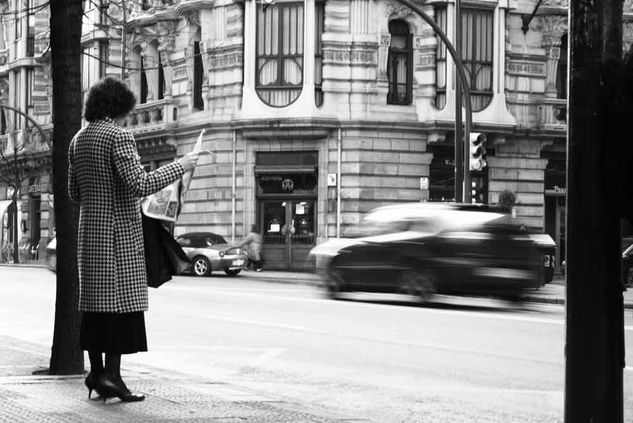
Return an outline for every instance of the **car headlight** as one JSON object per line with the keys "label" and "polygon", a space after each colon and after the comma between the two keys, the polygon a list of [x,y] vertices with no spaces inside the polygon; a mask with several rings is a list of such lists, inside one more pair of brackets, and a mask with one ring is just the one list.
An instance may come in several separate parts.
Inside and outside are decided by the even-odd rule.
{"label": "car headlight", "polygon": [[241,252],[240,248],[236,247],[235,248],[231,248],[226,250],[221,253],[221,255],[239,255]]}

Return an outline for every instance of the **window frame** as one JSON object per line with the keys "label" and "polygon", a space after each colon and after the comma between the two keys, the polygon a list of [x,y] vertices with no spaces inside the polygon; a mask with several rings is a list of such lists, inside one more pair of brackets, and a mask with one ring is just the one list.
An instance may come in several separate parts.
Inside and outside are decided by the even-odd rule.
{"label": "window frame", "polygon": [[[270,34],[272,38],[277,40],[277,52],[269,54],[260,53],[260,49],[266,50],[260,46],[260,24],[266,17],[259,15],[267,12],[263,5],[257,4],[255,23],[255,90],[259,99],[270,107],[281,108],[286,107],[297,101],[303,91],[305,66],[305,45],[304,47],[306,6],[304,1],[290,1],[264,6],[277,12],[276,25],[271,22],[272,30]],[[297,7],[296,17],[301,19],[296,21],[295,36],[297,37],[294,41],[296,52],[284,54],[284,23],[283,18],[285,9],[292,9]],[[284,84],[284,69],[283,64],[285,60],[294,60],[300,68],[300,80],[295,84]],[[276,81],[266,85],[260,84],[260,78],[263,67],[270,61],[277,61]],[[279,92],[281,91],[296,91],[296,95],[289,93],[293,98],[285,104],[275,104],[263,97],[266,92]],[[287,44],[292,45],[293,40],[290,36]],[[274,16],[271,16],[271,21],[274,21]],[[266,29],[261,32],[265,33]]]}
{"label": "window frame", "polygon": [[[494,60],[495,35],[494,31],[495,21],[494,9],[483,7],[462,7],[462,49],[461,60],[466,72],[471,96],[472,112],[480,112],[490,105],[494,96],[494,76],[496,71]],[[446,47],[436,34],[438,42],[438,48],[436,54],[436,87],[435,104],[438,109],[443,109],[446,104],[446,78],[448,67],[448,63],[446,55]],[[489,84],[489,89],[476,89],[476,74],[486,66],[490,69]],[[435,8],[436,17],[440,10],[444,10],[445,18],[442,22],[435,21],[446,34],[448,17],[446,4]],[[437,88],[438,76],[438,62],[445,63],[444,70],[444,87]],[[484,28],[474,23],[481,23],[482,19],[477,19],[477,13],[480,17],[485,15],[486,21],[490,24]],[[485,45],[478,44],[479,38],[485,31],[488,41]],[[468,32],[469,13],[472,17],[472,31]],[[456,82],[457,75],[453,75],[454,82]],[[439,51],[443,53],[438,60]],[[438,96],[444,95],[443,100]],[[455,42],[455,35],[451,40]],[[472,48],[468,48],[469,44]]]}
{"label": "window frame", "polygon": [[193,77],[192,86],[193,108],[200,111],[204,110],[204,101],[202,91],[204,69],[200,45],[200,41],[194,41],[192,50],[193,52]]}
{"label": "window frame", "polygon": [[[394,19],[389,22],[389,31],[392,42],[395,36],[401,36],[405,38],[405,48],[397,48],[390,42],[388,53],[387,66],[388,89],[387,100],[387,104],[396,105],[409,105],[412,103],[413,93],[413,36],[410,25],[406,20],[400,19]],[[394,66],[397,66],[398,58],[405,58],[406,62],[406,79],[404,83],[397,80],[397,71],[393,71]],[[402,28],[406,28],[406,32],[399,33],[391,30],[392,25],[402,25]],[[398,93],[398,86],[404,85],[406,90],[404,99],[400,99]],[[394,79],[392,79],[392,70]]]}

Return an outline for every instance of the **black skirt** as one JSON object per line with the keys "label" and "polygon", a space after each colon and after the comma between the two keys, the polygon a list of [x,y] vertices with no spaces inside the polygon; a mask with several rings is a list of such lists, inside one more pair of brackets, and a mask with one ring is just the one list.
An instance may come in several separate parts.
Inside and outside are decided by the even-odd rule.
{"label": "black skirt", "polygon": [[108,353],[129,354],[143,351],[147,351],[146,328],[145,330],[144,312],[120,313],[122,314],[110,313],[98,313],[84,312],[83,315],[80,334],[80,345],[83,350],[92,351],[98,351]]}

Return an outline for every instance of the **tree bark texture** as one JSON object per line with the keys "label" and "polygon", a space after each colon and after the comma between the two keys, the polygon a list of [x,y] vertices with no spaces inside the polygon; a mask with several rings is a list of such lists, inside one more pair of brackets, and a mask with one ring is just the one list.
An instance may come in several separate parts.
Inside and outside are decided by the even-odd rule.
{"label": "tree bark texture", "polygon": [[53,180],[55,219],[57,242],[57,286],[54,333],[50,366],[50,374],[78,374],[84,372],[84,355],[79,344],[81,317],[77,307],[78,303],[79,286],[77,262],[77,237],[78,215],[77,205],[70,200],[67,190],[68,168],[68,149],[71,139],[81,126],[82,99],[80,68],[81,53],[82,0],[50,0],[50,34],[53,92]]}
{"label": "tree bark texture", "polygon": [[574,423],[617,423],[623,420],[624,320],[620,263],[620,195],[617,174],[618,153],[627,139],[620,134],[620,127],[622,52],[622,0],[570,0],[570,84],[569,95],[567,196],[567,244],[565,422]]}

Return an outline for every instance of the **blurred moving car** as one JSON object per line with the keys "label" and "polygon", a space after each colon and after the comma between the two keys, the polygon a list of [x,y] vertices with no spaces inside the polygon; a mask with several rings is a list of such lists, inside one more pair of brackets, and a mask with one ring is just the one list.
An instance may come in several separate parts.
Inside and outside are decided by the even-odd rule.
{"label": "blurred moving car", "polygon": [[222,236],[209,232],[192,232],[177,236],[176,240],[192,262],[190,270],[195,276],[208,276],[215,270],[223,270],[228,276],[234,276],[240,273],[246,266],[248,261],[247,252],[236,244],[229,244]]}
{"label": "blurred moving car", "polygon": [[346,291],[401,293],[416,295],[427,301],[435,294],[464,295],[490,294],[515,301],[520,299],[524,290],[538,288],[543,285],[543,259],[542,240],[534,239],[508,215],[486,206],[439,203],[412,203],[381,207],[368,213],[357,226],[358,238],[330,240],[313,248],[310,254],[315,256],[317,269],[324,279],[324,285],[329,296],[336,297],[338,293]]}

